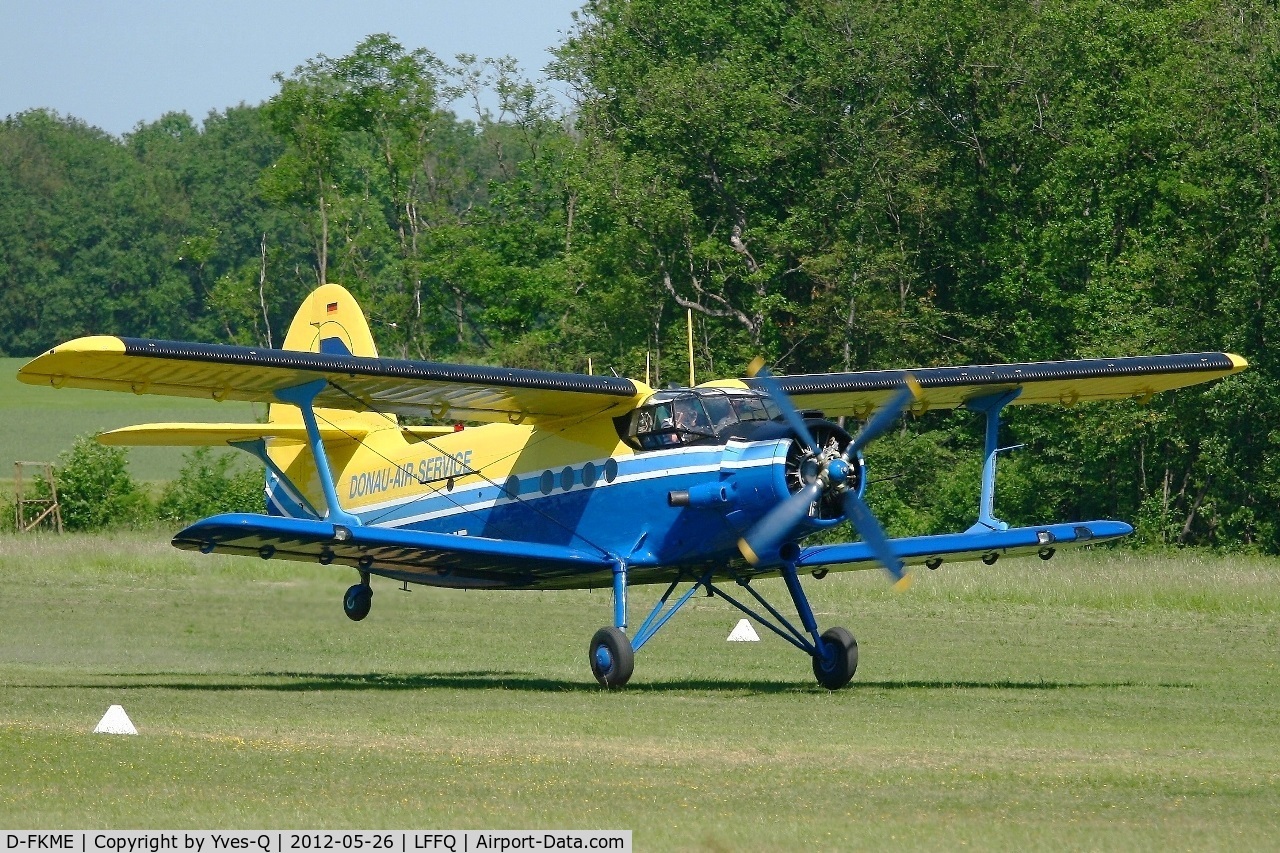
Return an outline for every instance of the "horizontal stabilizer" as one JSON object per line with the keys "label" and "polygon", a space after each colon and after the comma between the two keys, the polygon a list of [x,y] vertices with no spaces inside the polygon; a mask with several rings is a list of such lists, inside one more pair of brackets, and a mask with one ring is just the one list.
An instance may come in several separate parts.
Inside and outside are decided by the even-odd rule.
{"label": "horizontal stabilizer", "polygon": [[343,526],[324,521],[236,513],[210,517],[185,528],[174,537],[173,545],[181,549],[264,557],[350,567],[393,578],[438,586],[461,587],[520,588],[555,577],[597,573],[610,564],[605,554],[593,554],[565,546],[501,540],[458,534],[443,534],[361,525]]}
{"label": "horizontal stabilizer", "polygon": [[[101,444],[117,446],[220,446],[262,439],[275,439],[303,442],[307,440],[306,428],[300,423],[295,424],[187,423],[155,423],[125,427],[98,434],[97,439]],[[361,441],[370,431],[368,422],[322,426],[319,431],[323,441],[330,443],[345,441]]]}
{"label": "horizontal stabilizer", "polygon": [[[272,422],[263,424],[221,423],[164,423],[144,424],[116,429],[99,434],[96,439],[102,444],[117,446],[177,446],[181,447],[220,446],[261,439],[271,439],[305,442],[308,437],[303,423]],[[319,426],[320,438],[327,443],[363,440],[372,430],[369,421],[353,421]],[[410,426],[397,427],[394,422],[388,421],[383,428],[398,429],[409,440],[429,440],[455,432],[454,427]]]}
{"label": "horizontal stabilizer", "polygon": [[[892,539],[893,550],[906,564],[922,564],[935,559],[951,562],[972,561],[993,555],[1010,556],[1033,554],[1044,548],[1060,548],[1100,543],[1132,534],[1133,528],[1125,522],[1103,520],[995,530],[970,531],[962,533]],[[871,568],[879,564],[866,542],[849,543],[811,546],[803,549],[797,561],[797,568],[808,569],[832,566]]]}

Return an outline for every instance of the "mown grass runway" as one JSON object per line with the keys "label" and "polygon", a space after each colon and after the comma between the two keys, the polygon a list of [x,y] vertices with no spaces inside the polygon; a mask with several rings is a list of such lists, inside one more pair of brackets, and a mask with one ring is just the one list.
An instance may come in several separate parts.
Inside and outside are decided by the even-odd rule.
{"label": "mown grass runway", "polygon": [[[586,671],[586,641],[611,610],[607,593],[458,593],[377,583],[370,619],[353,625],[340,613],[339,596],[352,577],[319,567],[183,554],[170,549],[163,533],[1,539],[5,583],[0,610],[0,823],[8,827],[98,827],[631,828],[637,849],[1074,848],[1275,849],[1280,823],[1280,561],[1249,558],[1088,554],[943,568],[896,596],[876,573],[833,575],[811,587],[821,623],[850,626],[861,642],[862,663],[852,688],[831,695],[813,685],[806,660],[772,636],[755,645],[724,642],[738,615],[719,602],[698,598],[638,656],[636,676],[624,692],[600,692]],[[138,738],[89,734],[111,703],[122,703],[142,733]],[[635,589],[632,608],[642,608],[658,589]]]}

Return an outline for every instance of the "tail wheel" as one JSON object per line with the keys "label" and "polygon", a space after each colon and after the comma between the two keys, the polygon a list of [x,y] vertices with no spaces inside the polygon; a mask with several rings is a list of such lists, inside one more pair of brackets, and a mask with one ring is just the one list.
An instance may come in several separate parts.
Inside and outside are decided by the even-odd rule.
{"label": "tail wheel", "polygon": [[846,686],[856,672],[858,661],[858,647],[855,637],[844,627],[833,627],[822,634],[819,654],[813,657],[813,670],[818,683],[829,690],[836,690]]}
{"label": "tail wheel", "polygon": [[346,592],[343,599],[343,606],[346,616],[353,621],[363,620],[370,613],[373,591],[369,585],[362,583],[351,586]]}
{"label": "tail wheel", "polygon": [[608,688],[620,687],[626,684],[632,674],[634,666],[634,653],[629,639],[620,629],[613,627],[605,627],[596,632],[591,641],[589,648],[589,655],[592,672],[601,685]]}

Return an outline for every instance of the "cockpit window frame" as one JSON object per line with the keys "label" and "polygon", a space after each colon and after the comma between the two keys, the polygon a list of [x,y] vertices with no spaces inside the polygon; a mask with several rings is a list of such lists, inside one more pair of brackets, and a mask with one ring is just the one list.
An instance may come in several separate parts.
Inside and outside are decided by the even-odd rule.
{"label": "cockpit window frame", "polygon": [[624,441],[637,450],[646,451],[726,441],[729,433],[740,425],[775,420],[781,413],[766,395],[751,389],[713,388],[683,388],[655,392],[631,413],[622,436]]}

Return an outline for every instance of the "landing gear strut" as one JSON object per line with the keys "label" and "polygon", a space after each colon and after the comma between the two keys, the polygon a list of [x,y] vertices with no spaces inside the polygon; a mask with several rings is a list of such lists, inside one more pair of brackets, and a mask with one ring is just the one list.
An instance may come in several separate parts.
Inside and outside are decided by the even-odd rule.
{"label": "landing gear strut", "polygon": [[[726,587],[713,583],[710,569],[700,577],[690,579],[693,585],[672,603],[670,599],[683,578],[673,580],[630,640],[620,628],[603,628],[594,635],[589,650],[592,671],[601,685],[612,688],[622,686],[632,675],[634,656],[699,589],[724,601],[809,656],[817,683],[828,690],[837,690],[847,685],[855,674],[858,663],[858,645],[853,635],[844,627],[833,627],[819,635],[814,614],[800,583],[794,563],[786,563],[780,569],[802,625],[798,628],[753,588],[751,576],[732,576],[737,586],[757,602],[765,614],[737,599]],[[624,616],[618,615],[619,624],[624,624]]]}
{"label": "landing gear strut", "polygon": [[346,592],[343,599],[343,608],[347,617],[354,621],[361,621],[370,613],[373,592],[367,581],[363,581],[350,587]]}

